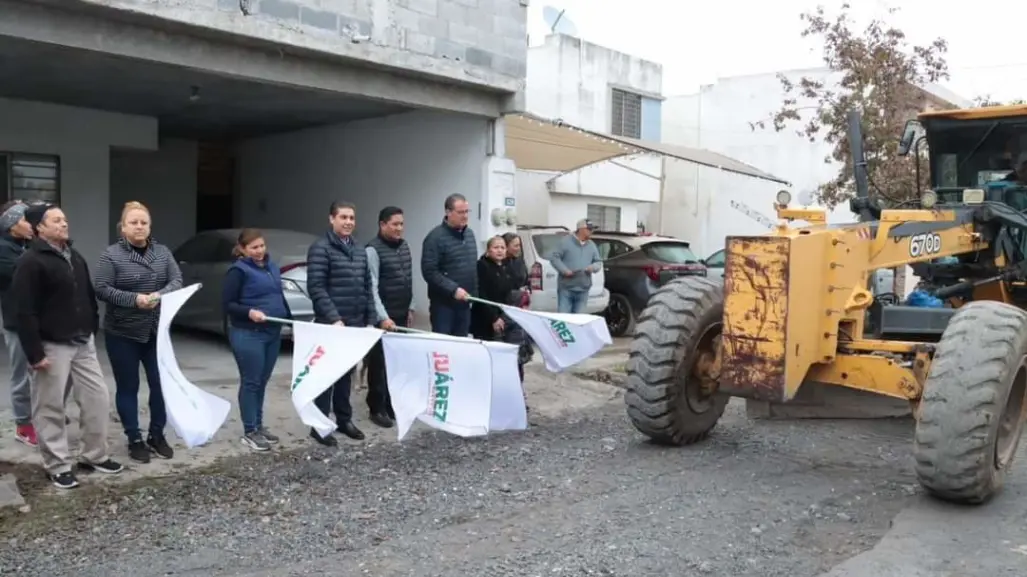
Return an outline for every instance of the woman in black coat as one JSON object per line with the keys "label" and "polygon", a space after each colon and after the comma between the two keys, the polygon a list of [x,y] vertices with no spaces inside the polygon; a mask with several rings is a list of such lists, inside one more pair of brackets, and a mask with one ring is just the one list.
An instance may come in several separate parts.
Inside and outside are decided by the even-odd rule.
{"label": "woman in black coat", "polygon": [[[518,304],[511,302],[512,293],[517,288],[510,276],[508,268],[505,263],[506,245],[502,237],[497,236],[488,240],[485,254],[478,260],[477,270],[479,298],[502,304]],[[507,320],[502,314],[502,310],[497,307],[475,302],[472,311],[472,334],[477,338],[484,340],[501,340]]]}

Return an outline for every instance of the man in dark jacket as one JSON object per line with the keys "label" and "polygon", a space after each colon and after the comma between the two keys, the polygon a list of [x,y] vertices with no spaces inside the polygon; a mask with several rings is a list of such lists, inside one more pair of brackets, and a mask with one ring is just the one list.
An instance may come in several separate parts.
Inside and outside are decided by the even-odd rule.
{"label": "man in dark jacket", "polygon": [[17,304],[17,332],[30,366],[36,371],[32,391],[32,412],[44,468],[57,488],[68,489],[79,485],[71,468],[73,464],[67,436],[66,393],[70,374],[72,393],[80,408],[82,468],[107,473],[119,473],[123,466],[109,458],[107,433],[110,398],[96,353],[94,336],[98,329],[98,307],[87,264],[81,255],[70,246],[67,221],[62,210],[53,204],[28,207],[25,216],[37,236],[20,259],[13,278],[11,292]]}
{"label": "man in dark jacket", "polygon": [[[313,305],[316,322],[357,327],[379,324],[372,296],[370,271],[367,262],[367,253],[352,236],[355,225],[355,208],[352,204],[335,202],[330,207],[330,230],[309,248],[307,258],[307,286]],[[316,405],[326,416],[334,411],[338,428],[345,435],[355,440],[363,440],[366,436],[353,424],[350,400],[352,369],[316,399]],[[313,428],[310,436],[325,446],[337,446],[337,440],[331,435],[322,438]]]}
{"label": "man in dark jacket", "polygon": [[442,223],[430,232],[423,241],[421,260],[421,270],[428,287],[430,321],[433,332],[456,336],[467,336],[470,328],[470,304],[466,298],[477,294],[477,268],[478,246],[473,232],[468,226],[470,206],[465,197],[459,194],[453,194],[445,199],[445,217]]}
{"label": "man in dark jacket", "polygon": [[[380,327],[386,330],[393,330],[397,327],[410,327],[413,314],[412,260],[409,244],[402,238],[404,227],[404,213],[399,207],[389,206],[379,212],[379,234],[369,242],[366,250],[371,274],[373,297],[377,317],[380,321]],[[387,379],[383,348],[380,340],[368,354],[368,391],[367,402],[370,410],[372,422],[382,427],[388,428],[393,426],[395,417],[387,385]]]}
{"label": "man in dark jacket", "polygon": [[28,242],[33,235],[31,226],[24,217],[28,205],[16,200],[7,203],[0,208],[0,311],[2,315],[3,336],[8,352],[11,370],[10,392],[16,427],[15,439],[33,447],[37,446],[37,436],[31,420],[31,383],[29,366],[16,332],[17,308],[14,297],[9,294],[18,258],[24,253]]}

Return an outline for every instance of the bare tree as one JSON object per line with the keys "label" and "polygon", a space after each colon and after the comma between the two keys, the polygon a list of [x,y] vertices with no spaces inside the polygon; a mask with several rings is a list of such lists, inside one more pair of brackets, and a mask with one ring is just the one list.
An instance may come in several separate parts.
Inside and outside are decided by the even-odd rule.
{"label": "bare tree", "polygon": [[985,95],[983,96],[979,96],[973,99],[972,107],[984,107],[1008,105],[1020,105],[1027,104],[1027,100],[1021,99],[1016,99],[1007,102],[1003,102],[995,100],[989,95]]}
{"label": "bare tree", "polygon": [[[829,16],[822,7],[800,16],[807,26],[802,33],[803,38],[817,38],[823,43],[823,61],[835,74],[836,81],[831,82],[805,77],[796,83],[779,74],[779,79],[787,95],[780,108],[770,118],[750,124],[753,130],[772,128],[778,132],[795,125],[797,133],[813,142],[821,139],[834,146],[832,153],[824,159],[825,163],[841,163],[835,178],[819,186],[816,195],[818,201],[831,208],[852,197],[855,191],[851,156],[846,137],[847,115],[851,109],[861,110],[863,117],[864,146],[872,192],[888,207],[916,197],[915,156],[897,156],[897,145],[906,121],[927,107],[932,99],[922,87],[949,77],[946,60],[947,44],[940,38],[927,45],[909,47],[903,31],[875,18],[863,30],[854,30],[855,25],[849,14],[849,4],[843,4],[837,16]],[[952,107],[938,100],[933,107]],[[926,187],[927,173],[922,175]]]}

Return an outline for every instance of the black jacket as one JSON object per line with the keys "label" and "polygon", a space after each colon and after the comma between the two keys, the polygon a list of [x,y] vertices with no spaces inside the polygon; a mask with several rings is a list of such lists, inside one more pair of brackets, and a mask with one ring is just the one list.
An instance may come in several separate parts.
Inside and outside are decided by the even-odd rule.
{"label": "black jacket", "polygon": [[20,259],[14,275],[11,291],[17,305],[17,332],[29,363],[34,365],[45,358],[43,342],[72,343],[86,340],[98,330],[98,307],[87,263],[79,252],[69,246],[71,262],[44,240],[34,239]]}
{"label": "black jacket", "polygon": [[340,320],[347,326],[361,327],[378,323],[371,290],[371,279],[365,247],[351,238],[349,243],[345,242],[330,229],[325,235],[310,246],[307,257],[307,286],[317,322],[331,324]]}
{"label": "black jacket", "polygon": [[14,297],[9,294],[17,263],[18,258],[25,252],[27,243],[8,234],[3,234],[0,238],[0,312],[3,318],[3,328],[9,331],[15,331],[17,326],[16,318],[17,310]]}
{"label": "black jacket", "polygon": [[505,262],[512,280],[517,288],[527,287],[529,286],[528,271],[523,257],[508,257]]}
{"label": "black jacket", "polygon": [[421,258],[421,271],[428,287],[428,300],[450,306],[456,302],[453,296],[458,288],[462,288],[472,296],[477,296],[477,283],[476,264],[478,249],[474,233],[469,227],[457,230],[443,222],[428,233],[423,243]]}
{"label": "black jacket", "polygon": [[[513,298],[519,288],[515,283],[510,274],[510,270],[506,263],[498,264],[484,256],[478,260],[476,265],[480,298],[494,302],[505,304],[517,304]],[[471,314],[472,318],[471,326],[473,335],[477,338],[484,340],[496,340],[499,335],[495,334],[492,326],[495,321],[502,316],[502,310],[494,306],[476,302],[472,306]]]}

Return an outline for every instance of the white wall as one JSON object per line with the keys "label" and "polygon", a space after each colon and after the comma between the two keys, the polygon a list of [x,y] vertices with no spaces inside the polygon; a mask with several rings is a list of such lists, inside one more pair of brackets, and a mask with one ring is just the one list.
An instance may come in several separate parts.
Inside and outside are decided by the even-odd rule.
{"label": "white wall", "polygon": [[611,88],[627,89],[643,95],[658,96],[662,94],[662,65],[564,35],[549,35],[544,44],[528,49],[528,69],[525,93],[527,110],[543,117],[563,120],[570,124],[595,131],[609,133],[611,128]]}
{"label": "white wall", "polygon": [[[803,192],[810,192],[837,174],[837,166],[823,161],[831,152],[831,146],[820,140],[813,142],[796,134],[797,123],[778,133],[772,128],[751,130],[749,123],[769,119],[780,107],[785,95],[776,73],[720,79],[716,84],[702,87],[700,94],[670,97],[664,102],[662,138],[668,143],[703,148],[724,154],[791,182],[792,197],[798,199]],[[766,227],[743,212],[747,207],[773,220],[773,198],[782,185],[677,161],[668,161],[666,186],[663,205],[651,211],[647,224],[653,231],[680,237],[690,241],[697,252],[705,256],[723,247],[725,235],[757,234],[768,231]],[[785,73],[794,82],[805,76],[831,82],[830,72],[823,70],[805,70]],[[845,205],[830,212],[829,222],[846,222],[855,220]],[[800,102],[801,113],[808,115],[813,112],[812,103]]]}
{"label": "white wall", "polygon": [[112,243],[117,237],[116,229],[124,204],[130,201],[142,202],[150,209],[153,221],[152,229],[155,239],[173,249],[196,233],[198,147],[196,141],[161,139],[158,151],[142,151],[118,149],[110,150],[110,231],[109,238]]}
{"label": "white wall", "polygon": [[426,290],[419,265],[423,237],[444,218],[443,199],[452,192],[465,195],[471,206],[471,224],[481,244],[484,240],[489,207],[479,205],[483,199],[488,121],[483,118],[435,112],[421,111],[387,117],[319,128],[245,141],[238,147],[239,205],[240,224],[249,226],[286,228],[318,233],[328,229],[328,207],[333,200],[346,200],[357,206],[357,238],[367,241],[377,233],[377,212],[387,204],[402,207],[406,217],[406,233],[415,261],[415,299],[420,307],[427,308]]}
{"label": "white wall", "polygon": [[[526,89],[526,107],[529,112],[543,117],[562,120],[579,127],[603,133],[611,133],[611,90],[619,87],[652,98],[648,103],[658,105],[662,87],[662,65],[564,35],[549,35],[542,45],[530,48],[528,52],[528,73]],[[657,202],[660,192],[661,159],[658,155],[646,154],[603,162],[560,176],[554,181],[555,190],[559,192],[638,202]],[[658,141],[660,126],[659,106],[644,106],[642,116],[643,139],[649,133]],[[522,216],[521,222],[547,224],[532,213],[531,219]],[[535,201],[549,204],[548,196],[528,195]],[[653,177],[647,177],[617,164],[629,166]],[[635,230],[636,222],[632,219],[629,230]],[[519,200],[520,209],[523,216],[524,204]],[[520,188],[518,198],[526,198]],[[628,222],[622,217],[622,227]]]}
{"label": "white wall", "polygon": [[563,226],[573,231],[577,221],[587,216],[587,206],[590,204],[621,207],[619,232],[637,232],[638,203],[630,200],[605,198],[601,197],[569,195],[561,194],[552,194],[549,209],[549,224],[556,226]]}
{"label": "white wall", "polygon": [[68,216],[76,247],[92,265],[109,241],[111,228],[110,213],[110,147],[153,150],[157,148],[158,124],[155,118],[128,115],[35,102],[4,99],[0,98],[0,151],[58,155],[60,159],[60,184],[61,204]]}
{"label": "white wall", "polygon": [[[642,154],[594,164],[557,177],[553,182],[554,192],[568,194],[587,194],[592,196],[615,199],[632,200],[639,202],[658,202],[660,194],[661,157],[653,154]],[[629,170],[623,167],[629,167],[634,170]]]}

